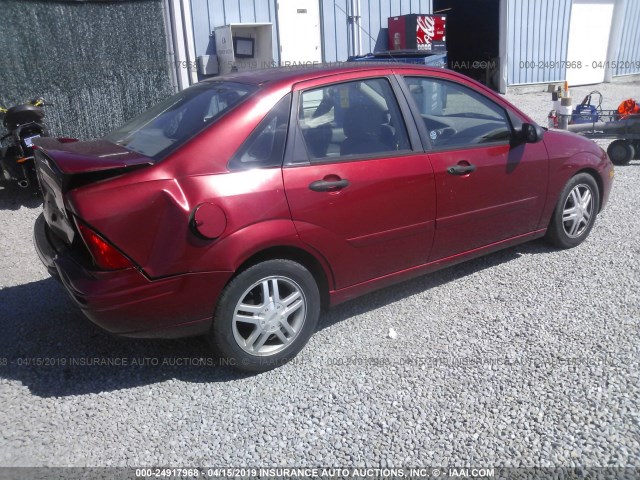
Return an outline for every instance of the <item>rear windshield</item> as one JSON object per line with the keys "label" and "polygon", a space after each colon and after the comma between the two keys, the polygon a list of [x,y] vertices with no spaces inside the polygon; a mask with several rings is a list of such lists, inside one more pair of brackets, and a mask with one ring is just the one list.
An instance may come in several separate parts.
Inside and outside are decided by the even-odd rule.
{"label": "rear windshield", "polygon": [[160,160],[220,117],[234,106],[243,101],[258,88],[254,86],[230,82],[221,82],[213,83],[205,82],[188,88],[144,112],[105,137],[109,141],[156,160]]}

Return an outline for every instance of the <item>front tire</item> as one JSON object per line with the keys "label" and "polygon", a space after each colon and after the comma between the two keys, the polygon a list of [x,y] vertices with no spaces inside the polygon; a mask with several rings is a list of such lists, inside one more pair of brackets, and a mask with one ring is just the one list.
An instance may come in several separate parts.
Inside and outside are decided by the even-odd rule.
{"label": "front tire", "polygon": [[547,233],[547,239],[556,246],[564,249],[575,247],[585,240],[593,227],[599,208],[599,190],[595,179],[587,173],[580,173],[571,178],[562,190],[559,200],[553,213]]}
{"label": "front tire", "polygon": [[215,313],[211,333],[211,339],[214,346],[228,361],[231,366],[243,371],[259,372],[269,370],[286,363],[297,355],[315,331],[319,317],[321,304],[318,286],[313,276],[305,267],[291,260],[278,259],[265,261],[255,265],[242,272],[229,283],[221,295]]}

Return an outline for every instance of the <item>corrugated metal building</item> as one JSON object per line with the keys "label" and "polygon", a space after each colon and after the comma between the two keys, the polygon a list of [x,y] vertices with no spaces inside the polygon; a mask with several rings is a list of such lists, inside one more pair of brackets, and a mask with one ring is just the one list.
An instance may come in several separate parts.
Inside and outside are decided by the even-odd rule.
{"label": "corrugated metal building", "polygon": [[298,63],[308,61],[342,62],[352,54],[360,54],[387,49],[386,30],[388,17],[412,13],[447,13],[449,58],[450,67],[493,85],[497,89],[505,91],[507,86],[554,82],[569,80],[570,84],[586,84],[610,81],[613,77],[640,73],[640,3],[636,0],[166,0],[179,6],[191,16],[179,21],[191,25],[194,49],[186,57],[216,54],[213,31],[224,24],[264,22],[271,23],[273,30],[273,63]]}
{"label": "corrugated metal building", "polygon": [[[572,85],[589,84],[640,73],[640,0],[137,0],[0,0],[0,12],[4,20],[0,35],[0,84],[0,103],[12,104],[41,94],[57,105],[46,113],[53,132],[85,138],[99,135],[175,90],[189,86],[205,76],[197,73],[196,58],[216,54],[215,29],[230,24],[267,24],[272,33],[267,65],[343,61],[350,55],[387,49],[387,18],[408,13],[446,13],[449,67],[478,79],[504,92],[508,86],[567,81]],[[29,18],[32,28],[23,29],[23,18]]]}
{"label": "corrugated metal building", "polygon": [[506,59],[506,67],[503,72],[507,86],[568,80],[571,85],[590,84],[610,81],[613,77],[640,73],[640,3],[636,0],[508,0],[502,8],[504,17],[502,24],[506,34],[502,54]]}
{"label": "corrugated metal building", "polygon": [[[286,2],[286,8],[294,8],[296,12],[284,12],[285,6],[283,1],[273,0],[189,0],[188,4],[180,2],[191,14],[195,49],[194,56],[216,54],[214,35],[215,28],[229,24],[269,22],[273,24],[273,38],[278,40],[273,45],[274,61],[279,62],[280,46],[284,46],[290,41],[303,42],[306,38],[294,37],[281,38],[281,33],[287,23],[295,23],[298,17],[315,13],[319,17],[312,23],[316,24],[321,36],[321,60],[327,62],[346,61],[351,52],[366,53],[379,49],[386,48],[386,30],[388,17],[412,13],[431,13],[432,9],[431,0],[359,0],[356,11],[351,0],[298,0]],[[350,19],[358,15],[355,39],[350,34]],[[305,31],[304,36],[310,36],[311,32]],[[307,56],[299,60],[305,61]]]}

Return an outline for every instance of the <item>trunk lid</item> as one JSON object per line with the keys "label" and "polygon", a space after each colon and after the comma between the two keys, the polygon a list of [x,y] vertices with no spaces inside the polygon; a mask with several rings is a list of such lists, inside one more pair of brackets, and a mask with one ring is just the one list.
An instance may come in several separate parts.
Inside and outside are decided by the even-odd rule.
{"label": "trunk lid", "polygon": [[153,164],[153,160],[140,154],[105,140],[97,140],[85,142],[60,142],[54,138],[44,137],[34,141],[35,145],[46,152],[47,156],[53,159],[61,173],[68,175],[84,174],[115,169],[124,169],[137,166]]}

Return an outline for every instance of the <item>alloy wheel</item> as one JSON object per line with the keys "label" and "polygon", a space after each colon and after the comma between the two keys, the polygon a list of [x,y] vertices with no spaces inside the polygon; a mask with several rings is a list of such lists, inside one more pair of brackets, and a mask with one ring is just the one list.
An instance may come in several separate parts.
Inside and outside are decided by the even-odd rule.
{"label": "alloy wheel", "polygon": [[260,280],[245,290],[235,308],[232,325],[234,338],[241,349],[252,355],[259,356],[268,356],[273,355],[287,348],[300,333],[306,318],[307,303],[303,290],[296,282],[289,278],[281,276],[271,276]]}
{"label": "alloy wheel", "polygon": [[579,184],[574,187],[566,198],[563,208],[562,217],[562,221],[564,232],[571,238],[576,238],[581,236],[589,226],[593,216],[593,192],[589,186],[585,184]]}

